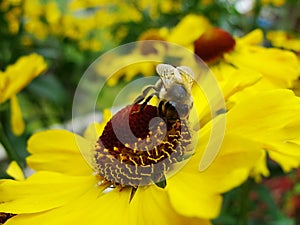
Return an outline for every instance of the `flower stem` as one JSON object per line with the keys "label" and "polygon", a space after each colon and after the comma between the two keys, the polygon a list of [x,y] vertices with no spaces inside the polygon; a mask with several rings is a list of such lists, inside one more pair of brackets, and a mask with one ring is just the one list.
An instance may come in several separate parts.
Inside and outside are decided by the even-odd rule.
{"label": "flower stem", "polygon": [[241,185],[240,202],[240,209],[239,216],[237,219],[237,225],[246,225],[248,224],[248,220],[249,202],[249,194],[251,190],[252,185],[252,181],[251,180],[247,180],[244,184]]}
{"label": "flower stem", "polygon": [[21,166],[22,166],[22,162],[20,157],[13,148],[8,139],[3,128],[2,123],[0,123],[0,142],[3,146],[7,154],[8,159],[11,161],[15,161]]}

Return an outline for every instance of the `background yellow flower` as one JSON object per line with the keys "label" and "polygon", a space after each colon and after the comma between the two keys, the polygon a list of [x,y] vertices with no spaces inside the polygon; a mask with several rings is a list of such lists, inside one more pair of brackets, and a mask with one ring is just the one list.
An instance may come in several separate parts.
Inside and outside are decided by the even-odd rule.
{"label": "background yellow flower", "polygon": [[11,100],[11,123],[14,134],[19,135],[23,133],[25,125],[24,124],[19,104],[16,95],[25,87],[31,82],[31,80],[40,75],[46,70],[47,66],[42,56],[34,53],[33,54],[26,56],[21,57],[15,64],[8,66],[4,72],[0,72],[0,81],[1,85],[0,90],[0,103],[3,103],[9,99]]}

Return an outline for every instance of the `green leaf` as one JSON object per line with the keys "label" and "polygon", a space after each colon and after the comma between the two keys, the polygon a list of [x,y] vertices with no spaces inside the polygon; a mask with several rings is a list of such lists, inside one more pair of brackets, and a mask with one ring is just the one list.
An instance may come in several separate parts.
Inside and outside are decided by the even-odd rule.
{"label": "green leaf", "polygon": [[56,77],[48,74],[47,75],[41,76],[31,82],[31,84],[27,87],[29,91],[38,96],[44,98],[53,102],[59,105],[61,105],[67,101],[67,94],[60,82],[61,81],[58,81]]}
{"label": "green leaf", "polygon": [[300,194],[300,183],[297,183],[294,188],[294,191],[293,191],[295,195]]}

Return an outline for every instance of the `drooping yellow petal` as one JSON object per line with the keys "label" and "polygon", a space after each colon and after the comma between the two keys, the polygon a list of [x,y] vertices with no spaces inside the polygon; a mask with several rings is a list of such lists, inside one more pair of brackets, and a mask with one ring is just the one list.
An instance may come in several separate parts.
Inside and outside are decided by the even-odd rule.
{"label": "drooping yellow petal", "polygon": [[190,14],[185,17],[171,30],[168,38],[167,41],[187,47],[191,47],[192,50],[193,42],[207,29],[211,27],[211,25],[207,19],[205,17],[193,14]]}
{"label": "drooping yellow petal", "polygon": [[[203,150],[197,150],[182,170],[180,171],[168,180],[166,189],[170,194],[170,199],[173,204],[174,208],[184,215],[191,216],[196,216],[204,218],[213,218],[218,215],[221,205],[221,198],[220,194],[238,186],[247,179],[256,162],[262,154],[258,144],[233,135],[225,135],[221,148],[215,159],[212,162],[205,170],[201,171],[199,169]],[[206,145],[200,136],[199,143],[201,145],[196,148],[205,148]]]}
{"label": "drooping yellow petal", "polygon": [[226,108],[230,108],[232,103],[230,97],[238,93],[244,92],[244,90],[253,85],[257,83],[262,77],[260,73],[254,70],[245,68],[237,68],[223,62],[218,63],[210,67],[212,74],[215,78],[215,82],[209,81],[204,78],[198,85],[194,84],[193,89],[194,107],[197,111],[201,126],[202,127],[209,121],[212,119],[212,115],[214,115],[220,111],[226,111]]}
{"label": "drooping yellow petal", "polygon": [[282,30],[276,31],[269,31],[267,34],[267,39],[270,40],[273,46],[296,51],[300,52],[300,39],[295,37],[294,38],[288,33]]}
{"label": "drooping yellow petal", "polygon": [[126,188],[122,190],[119,188],[110,191],[106,193],[104,193],[100,196],[93,202],[93,206],[94,210],[90,212],[87,216],[87,224],[97,225],[99,222],[99,215],[101,215],[101,223],[108,225],[138,225],[129,220],[129,209],[130,205],[129,203],[130,193],[130,189]]}
{"label": "drooping yellow petal", "polygon": [[[165,191],[154,186],[148,187],[140,187],[135,194],[131,202],[129,201],[131,193],[131,188],[126,188],[122,189],[118,188],[105,192],[107,193],[102,192],[104,188],[91,185],[85,192],[72,199],[66,199],[65,203],[49,210],[44,210],[39,213],[18,215],[10,219],[6,224],[13,225],[26,225],[42,223],[44,225],[50,225],[54,223],[60,225],[70,225],[78,223],[78,221],[82,221],[82,223],[92,225],[104,224],[109,225],[150,225],[154,224],[177,225],[185,224],[196,225],[208,225],[212,224],[208,220],[196,218],[191,218],[180,215],[175,211],[170,204],[168,196]],[[35,198],[41,200],[40,195]],[[53,198],[54,205],[57,199]],[[53,197],[50,192],[49,197]],[[65,186],[61,185],[64,190]]]}
{"label": "drooping yellow petal", "polygon": [[[284,141],[286,146],[289,146],[289,149],[291,149],[296,153],[292,153],[292,154],[288,152],[287,153],[282,151],[278,152],[277,152],[275,148],[274,151],[268,151],[270,158],[277,162],[282,168],[284,172],[288,172],[295,168],[298,168],[300,165],[299,155],[300,143],[300,138],[298,137],[295,138],[295,139],[287,141]],[[293,154],[296,154],[295,158],[294,156],[293,158]]]}
{"label": "drooping yellow petal", "polygon": [[58,207],[66,204],[72,200],[77,198],[80,196],[97,183],[96,178],[92,176],[69,176],[45,171],[43,172],[38,172],[24,181],[5,180],[1,180],[0,185],[0,211],[14,213],[16,214],[40,212]]}
{"label": "drooping yellow petal", "polygon": [[112,117],[112,113],[108,110],[104,110],[103,113],[103,118],[101,123],[94,123],[92,124],[85,130],[84,135],[85,138],[93,142],[93,143],[97,143],[96,142],[102,133],[104,129],[104,128],[107,123],[111,118]]}
{"label": "drooping yellow petal", "polygon": [[96,123],[92,123],[92,125],[91,123],[85,131],[84,130],[84,135],[85,139],[89,141],[90,142],[95,144],[99,138],[104,128],[105,124],[101,123],[102,124]]}
{"label": "drooping yellow petal", "polygon": [[[227,191],[240,184],[247,179],[249,174],[256,163],[261,157],[263,153],[260,149],[259,144],[240,137],[238,135],[226,134],[224,137],[221,147],[214,161],[205,169],[201,169],[201,165],[202,155],[195,153],[195,155],[189,162],[183,170],[191,173],[196,170],[196,168],[200,169],[200,173],[198,176],[203,180],[201,183],[205,181],[208,185],[208,187],[214,187],[216,191],[223,192]],[[201,143],[197,148],[203,148]],[[201,137],[199,141],[201,142]]]}
{"label": "drooping yellow petal", "polygon": [[270,175],[270,171],[268,170],[266,158],[266,151],[262,151],[263,154],[261,156],[254,166],[254,167],[251,172],[251,176],[255,179],[256,182],[260,182],[262,180],[262,176],[267,177]]}
{"label": "drooping yellow petal", "polygon": [[[167,185],[166,189],[169,195],[170,201],[175,210],[179,213],[185,216],[190,217],[197,217],[209,219],[215,218],[219,214],[221,207],[222,201],[222,197],[217,193],[212,192],[206,187],[203,188],[201,185],[209,185],[205,183],[201,183],[195,174],[191,175],[192,174],[181,172],[181,171],[174,176],[174,177],[167,181]],[[195,182],[195,178],[198,182]]]}
{"label": "drooping yellow petal", "polygon": [[8,66],[3,74],[6,78],[6,84],[0,91],[0,103],[4,102],[11,97],[16,94],[21,90],[27,85],[36,77],[46,70],[47,66],[42,56],[34,53],[33,54],[26,56],[21,57],[15,64]]}
{"label": "drooping yellow petal", "polygon": [[20,106],[16,95],[13,95],[11,98],[10,102],[11,108],[11,124],[12,130],[15,135],[21,135],[24,131],[25,127],[25,123],[24,123]]}
{"label": "drooping yellow petal", "polygon": [[[154,185],[150,186],[140,187],[135,194],[130,204],[130,210],[129,212],[131,224],[140,225],[138,224],[149,225],[157,224],[172,225],[178,225],[187,224],[194,225],[199,224],[208,225],[211,223],[207,220],[198,218],[191,217],[187,217],[182,215],[173,208],[169,200],[168,193],[164,190]],[[182,200],[183,197],[186,202],[185,195],[181,196],[176,196]],[[177,187],[180,188],[180,186]],[[181,203],[184,204],[184,202]]]}
{"label": "drooping yellow petal", "polygon": [[[254,95],[246,96],[229,111],[227,118],[227,130],[231,133],[259,143],[262,150],[268,150],[270,157],[279,163],[286,171],[299,165],[300,159],[300,148],[298,140],[300,136],[300,116],[300,98],[296,97],[292,91],[286,90],[270,90],[272,91],[259,92]],[[278,159],[282,156],[281,160]]]}
{"label": "drooping yellow petal", "polygon": [[274,48],[266,48],[259,46],[245,46],[238,48],[236,48],[234,52],[225,56],[226,60],[231,63],[238,67],[244,67],[259,71],[263,76],[262,77],[270,82],[278,88],[284,88],[291,87],[293,83],[298,77],[300,73],[300,65],[296,55],[292,52]]}
{"label": "drooping yellow petal", "polygon": [[244,36],[240,38],[237,39],[237,45],[258,45],[262,43],[263,41],[263,31],[260,29],[255,29]]}
{"label": "drooping yellow petal", "polygon": [[222,62],[220,62],[220,63],[210,67],[212,72],[217,79],[222,90],[224,97],[226,100],[230,97],[237,92],[241,91],[250,86],[255,84],[256,83],[262,78],[262,74],[255,70],[248,68],[237,68],[232,65]]}
{"label": "drooping yellow petal", "polygon": [[25,179],[22,169],[20,168],[16,161],[12,161],[9,165],[9,166],[6,171],[7,174],[16,180],[21,181]]}
{"label": "drooping yellow petal", "polygon": [[[6,224],[10,225],[30,225],[34,224],[53,225],[53,224],[60,225],[85,224],[93,225],[99,224],[99,215],[103,215],[102,209],[99,210],[98,206],[96,204],[96,200],[102,190],[100,187],[94,186],[80,196],[76,197],[66,204],[62,206],[46,211],[38,213],[24,214],[17,215],[6,222]],[[90,214],[95,211],[99,214],[97,219],[91,220],[88,219]]]}
{"label": "drooping yellow petal", "polygon": [[45,131],[34,134],[28,141],[28,151],[32,154],[27,158],[27,162],[30,167],[35,170],[44,170],[58,172],[71,175],[88,175],[92,173],[92,168],[88,164],[84,157],[86,156],[88,161],[88,155],[92,153],[93,145],[85,139],[77,135],[67,131],[63,130],[51,130],[49,131]]}

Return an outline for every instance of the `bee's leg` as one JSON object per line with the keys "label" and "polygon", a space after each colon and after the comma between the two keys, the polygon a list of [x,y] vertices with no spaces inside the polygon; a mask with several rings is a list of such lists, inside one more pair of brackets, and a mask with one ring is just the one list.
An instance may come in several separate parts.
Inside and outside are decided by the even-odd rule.
{"label": "bee's leg", "polygon": [[165,103],[164,101],[160,101],[158,107],[158,114],[160,118],[163,118],[163,107]]}
{"label": "bee's leg", "polygon": [[142,111],[150,100],[155,96],[158,96],[158,93],[154,93],[150,95],[149,95],[144,101],[141,105],[139,109],[139,111]]}
{"label": "bee's leg", "polygon": [[160,80],[154,85],[150,85],[143,89],[142,94],[139,96],[134,100],[134,104],[138,104],[139,103],[145,99],[147,95],[150,91],[152,88],[156,93],[160,93],[159,92],[163,84],[161,80]]}
{"label": "bee's leg", "polygon": [[152,85],[148,86],[143,90],[143,91],[141,95],[137,97],[134,101],[134,104],[137,104],[144,100],[146,96],[149,92],[152,88],[153,89],[155,90],[156,87]]}
{"label": "bee's leg", "polygon": [[140,106],[138,110],[132,112],[132,114],[134,114],[140,112],[144,109],[147,104],[151,99],[153,96],[157,96],[159,94],[155,93],[152,93],[152,94],[148,96],[148,97],[144,99],[144,101]]}

